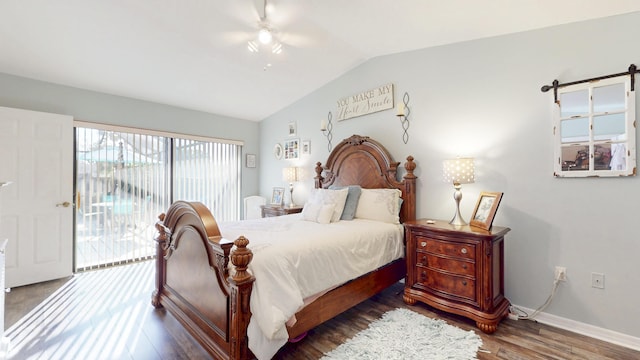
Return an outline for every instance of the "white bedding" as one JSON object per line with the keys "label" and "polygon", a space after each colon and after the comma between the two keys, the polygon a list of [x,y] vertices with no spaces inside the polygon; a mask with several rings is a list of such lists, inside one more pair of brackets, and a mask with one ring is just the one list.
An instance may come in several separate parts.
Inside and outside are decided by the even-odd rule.
{"label": "white bedding", "polygon": [[303,306],[303,299],[339,285],[404,256],[403,225],[360,219],[323,224],[303,220],[301,214],[218,224],[223,237],[232,241],[243,234],[249,241],[249,247],[255,254],[248,268],[256,278],[252,291],[250,303],[252,314],[248,330],[249,348],[260,359],[270,359],[288,339],[285,323]]}

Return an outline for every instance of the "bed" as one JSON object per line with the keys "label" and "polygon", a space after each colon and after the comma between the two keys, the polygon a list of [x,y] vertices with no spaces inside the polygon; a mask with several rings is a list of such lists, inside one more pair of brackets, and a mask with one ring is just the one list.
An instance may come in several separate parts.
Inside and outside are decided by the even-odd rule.
{"label": "bed", "polygon": [[[248,245],[256,234],[229,239],[222,236],[219,225],[206,207],[200,203],[177,201],[160,218],[156,225],[157,232],[155,238],[157,245],[155,290],[152,296],[152,305],[167,309],[213,357],[223,359],[247,359],[255,356],[249,348],[248,331],[254,307],[251,303],[252,289],[260,287],[250,268],[258,263]],[[337,145],[328,158],[325,166],[318,162],[315,168],[315,188],[322,189],[359,185],[364,189],[399,189],[402,200],[399,206],[399,221],[415,220],[416,188],[415,164],[411,156],[407,157],[403,179],[397,180],[399,162],[395,162],[386,149],[378,142],[365,136],[353,135]],[[369,298],[407,276],[405,260],[401,257],[319,294],[315,299],[295,313],[294,320],[287,323],[286,332],[290,339],[297,338],[314,327]],[[256,258],[263,254],[256,250]]]}

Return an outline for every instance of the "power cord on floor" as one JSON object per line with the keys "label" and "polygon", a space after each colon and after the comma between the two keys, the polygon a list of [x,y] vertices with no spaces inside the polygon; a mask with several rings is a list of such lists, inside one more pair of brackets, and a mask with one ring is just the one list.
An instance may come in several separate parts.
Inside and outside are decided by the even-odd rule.
{"label": "power cord on floor", "polygon": [[560,281],[558,278],[554,279],[552,290],[550,294],[546,301],[532,313],[529,315],[527,312],[512,305],[509,308],[509,313],[508,315],[510,319],[517,320],[533,320],[540,313],[546,309],[550,304],[554,297]]}

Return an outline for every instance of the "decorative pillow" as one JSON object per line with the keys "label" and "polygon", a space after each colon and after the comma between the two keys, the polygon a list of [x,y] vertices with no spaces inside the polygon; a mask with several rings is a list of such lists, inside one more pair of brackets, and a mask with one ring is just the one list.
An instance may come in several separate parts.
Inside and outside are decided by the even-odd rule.
{"label": "decorative pillow", "polygon": [[[361,193],[362,188],[357,185],[351,185],[346,187],[348,189],[348,192],[343,211],[340,220],[353,220],[358,204]],[[334,187],[333,185],[328,188],[331,189],[341,189],[346,188],[344,187]]]}
{"label": "decorative pillow", "polygon": [[313,203],[326,204],[334,204],[334,209],[333,214],[331,218],[331,222],[335,222],[339,221],[342,214],[348,193],[348,188],[338,190],[326,189],[316,189],[314,193],[309,201]]}
{"label": "decorative pillow", "polygon": [[304,220],[316,222],[326,224],[330,222],[334,212],[335,204],[331,203],[330,204],[326,204],[311,202],[307,202],[304,206],[302,211],[302,215]]}
{"label": "decorative pillow", "polygon": [[330,203],[332,204],[322,204],[317,218],[317,222],[321,224],[327,224],[331,222],[334,211],[335,205],[335,204]]}
{"label": "decorative pillow", "polygon": [[361,194],[355,214],[355,218],[367,219],[386,222],[388,223],[399,224],[399,216],[401,191],[397,189],[362,189]]}
{"label": "decorative pillow", "polygon": [[321,209],[322,204],[316,203],[307,202],[304,206],[302,212],[303,219],[308,221],[312,221],[316,222],[318,217],[318,215]]}

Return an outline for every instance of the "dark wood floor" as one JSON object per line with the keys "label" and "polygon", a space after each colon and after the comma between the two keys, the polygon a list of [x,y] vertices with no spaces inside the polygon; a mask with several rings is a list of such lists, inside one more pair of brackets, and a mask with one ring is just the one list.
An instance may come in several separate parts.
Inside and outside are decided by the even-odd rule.
{"label": "dark wood floor", "polygon": [[[156,310],[150,304],[150,296],[153,289],[153,262],[147,262],[78,274],[73,277],[14,289],[6,297],[5,325],[12,349],[11,359],[205,359],[210,358],[200,345],[191,338],[174,318],[163,310]],[[501,323],[496,333],[488,336],[477,330],[472,321],[431,309],[425,305],[408,306],[402,302],[402,284],[397,284],[380,294],[311,331],[303,341],[295,344],[288,344],[276,355],[276,359],[317,359],[362,330],[388,310],[405,307],[429,317],[439,318],[466,330],[475,330],[484,341],[477,359],[640,359],[639,352],[534,322],[506,320]]]}

